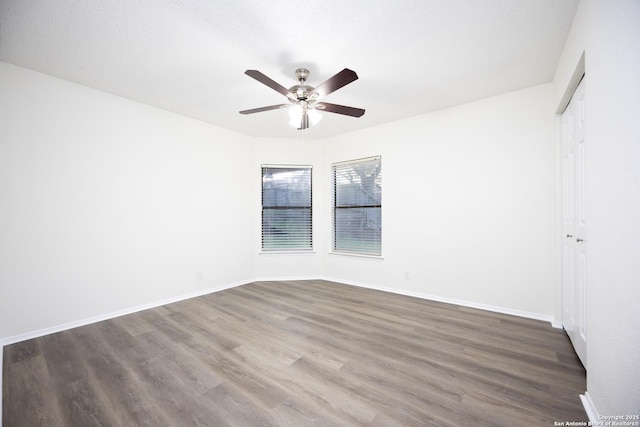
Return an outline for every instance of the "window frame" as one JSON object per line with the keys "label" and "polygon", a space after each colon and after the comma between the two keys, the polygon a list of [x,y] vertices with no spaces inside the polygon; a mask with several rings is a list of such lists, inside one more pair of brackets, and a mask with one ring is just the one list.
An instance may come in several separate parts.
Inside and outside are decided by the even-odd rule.
{"label": "window frame", "polygon": [[[383,258],[382,232],[382,157],[381,155],[338,162],[331,164],[331,180],[333,194],[331,218],[331,254],[355,256],[373,258]],[[354,165],[376,162],[379,168],[374,181],[380,181],[379,185],[380,191],[378,204],[355,204],[348,206],[338,206],[338,196],[337,173],[338,169]],[[375,250],[358,251],[358,250],[340,248],[337,225],[338,221],[338,211],[348,209],[378,209],[379,236],[377,242]],[[362,242],[367,242],[363,239]]]}
{"label": "window frame", "polygon": [[[313,165],[283,164],[262,164],[260,177],[261,181],[260,186],[261,196],[261,214],[260,253],[306,253],[314,251],[313,224]],[[291,170],[309,170],[309,205],[305,206],[291,205],[265,206],[265,169],[278,170],[276,169]],[[267,235],[265,232],[265,211],[275,212],[281,210],[308,210],[309,214],[308,225],[308,233],[309,242],[308,246],[302,247],[289,246],[269,247],[265,247],[265,242]]]}

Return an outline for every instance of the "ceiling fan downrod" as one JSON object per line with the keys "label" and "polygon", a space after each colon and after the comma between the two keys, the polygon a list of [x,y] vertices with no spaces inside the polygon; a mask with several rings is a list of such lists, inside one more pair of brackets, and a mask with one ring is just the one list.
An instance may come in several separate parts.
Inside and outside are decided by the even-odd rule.
{"label": "ceiling fan downrod", "polygon": [[[310,74],[309,70],[305,68],[298,68],[295,72],[297,78],[299,82],[299,84],[292,86],[289,90],[294,96],[292,100],[295,103],[302,101],[309,102],[309,94],[314,88],[311,86],[305,84],[306,81]],[[317,97],[312,96],[315,100]]]}
{"label": "ceiling fan downrod", "polygon": [[304,84],[310,74],[309,70],[305,68],[298,68],[295,72],[297,79],[300,83],[300,84]]}

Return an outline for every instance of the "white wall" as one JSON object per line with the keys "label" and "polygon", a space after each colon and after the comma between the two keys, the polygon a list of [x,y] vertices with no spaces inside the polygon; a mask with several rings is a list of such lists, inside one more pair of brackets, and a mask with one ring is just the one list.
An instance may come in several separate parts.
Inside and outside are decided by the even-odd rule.
{"label": "white wall", "polygon": [[[552,86],[547,84],[325,140],[325,163],[376,155],[382,155],[383,197],[383,259],[361,259],[332,255],[326,257],[325,276],[426,295],[430,295],[554,317],[554,183]],[[404,280],[406,271],[411,279]]]}
{"label": "white wall", "polygon": [[[252,141],[246,136],[1,62],[0,65],[0,339],[113,312],[252,279],[254,230],[237,224],[250,224],[254,219],[251,195],[255,186],[251,176]],[[197,280],[196,272],[203,272],[202,280]]]}
{"label": "white wall", "polygon": [[[2,338],[253,279],[321,277],[550,317],[553,313],[553,166],[551,85],[540,86],[326,140],[282,140],[248,137],[7,64],[1,64],[3,106],[2,174],[2,221]],[[330,255],[330,163],[378,154],[383,155],[383,194],[384,260]],[[314,254],[260,254],[260,164],[313,164],[314,224]],[[203,281],[196,281],[196,271],[205,273]]]}
{"label": "white wall", "polygon": [[640,415],[640,117],[640,3],[636,0],[618,0],[610,1],[582,0],[554,80],[555,91],[554,102],[559,104],[582,54],[585,55],[587,192],[586,197],[587,243],[587,391],[595,410],[602,415]]}
{"label": "white wall", "polygon": [[[589,174],[589,362],[588,389],[601,412],[610,414],[637,413],[640,394],[638,329],[640,234],[637,218],[639,209],[638,96],[639,60],[628,53],[638,46],[637,2],[615,7],[584,1],[553,84],[547,84],[325,140],[281,140],[250,137],[0,62],[0,339],[173,298],[258,279],[323,277],[347,282],[552,317],[555,309],[555,185],[553,113],[583,51],[587,49]],[[383,260],[330,255],[330,163],[382,154],[383,170]],[[314,254],[260,255],[260,164],[313,164]],[[196,280],[196,272],[204,272],[203,281]]]}

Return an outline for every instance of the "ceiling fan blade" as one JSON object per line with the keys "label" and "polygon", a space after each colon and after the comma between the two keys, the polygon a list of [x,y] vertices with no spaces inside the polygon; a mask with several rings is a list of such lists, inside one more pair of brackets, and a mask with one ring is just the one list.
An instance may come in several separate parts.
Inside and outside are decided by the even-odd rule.
{"label": "ceiling fan blade", "polygon": [[293,95],[288,89],[273,80],[259,71],[255,70],[246,70],[245,74],[253,78],[287,97],[292,97]]}
{"label": "ceiling fan blade", "polygon": [[299,128],[297,129],[299,130],[303,130],[309,128],[309,119],[307,111],[305,111],[307,110],[303,111],[301,118],[301,123]]}
{"label": "ceiling fan blade", "polygon": [[323,102],[319,102],[315,104],[315,108],[320,111],[324,111],[355,117],[360,117],[366,113],[364,109]]}
{"label": "ceiling fan blade", "polygon": [[346,68],[341,71],[321,84],[310,92],[309,96],[316,94],[320,97],[323,97],[348,84],[358,79],[357,74],[353,71]]}
{"label": "ceiling fan blade", "polygon": [[251,114],[266,111],[283,108],[288,107],[291,105],[289,104],[280,104],[276,105],[268,106],[263,107],[246,110],[239,111],[240,114]]}

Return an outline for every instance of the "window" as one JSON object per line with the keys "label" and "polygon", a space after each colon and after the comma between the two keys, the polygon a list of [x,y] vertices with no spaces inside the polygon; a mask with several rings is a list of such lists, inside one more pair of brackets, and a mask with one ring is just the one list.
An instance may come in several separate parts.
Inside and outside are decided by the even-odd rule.
{"label": "window", "polygon": [[267,251],[276,250],[312,250],[312,203],[311,166],[268,166],[262,165],[262,250]]}
{"label": "window", "polygon": [[381,157],[370,158],[333,164],[332,169],[334,192],[333,215],[333,251],[369,255],[381,255],[381,180]]}

